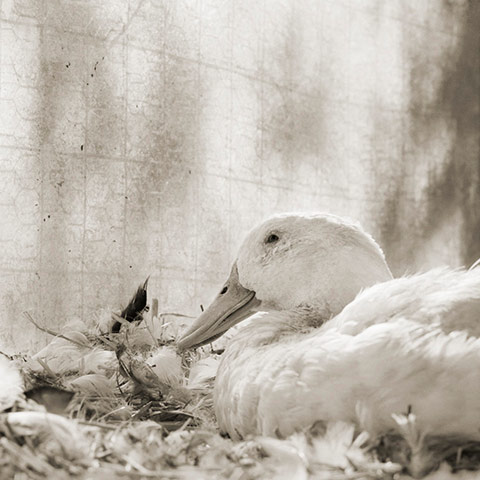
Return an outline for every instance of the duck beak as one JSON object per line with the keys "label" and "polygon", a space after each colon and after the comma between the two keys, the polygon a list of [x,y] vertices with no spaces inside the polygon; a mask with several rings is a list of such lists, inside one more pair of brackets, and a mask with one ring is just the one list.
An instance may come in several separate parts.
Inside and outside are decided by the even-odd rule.
{"label": "duck beak", "polygon": [[229,278],[222,288],[221,293],[217,296],[209,307],[196,319],[192,325],[182,336],[177,343],[178,350],[184,350],[190,348],[197,347],[209,343],[219,337],[234,325],[256,312],[261,303],[255,296],[255,292],[247,289],[240,284],[238,276],[238,271],[236,263],[234,263]]}

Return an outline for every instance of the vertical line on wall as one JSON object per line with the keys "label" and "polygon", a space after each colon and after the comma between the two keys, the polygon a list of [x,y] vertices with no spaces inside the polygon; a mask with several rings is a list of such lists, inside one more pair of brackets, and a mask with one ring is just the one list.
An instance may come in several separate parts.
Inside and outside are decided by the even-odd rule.
{"label": "vertical line on wall", "polygon": [[[231,186],[233,181],[232,168],[233,150],[232,152],[233,121],[233,99],[234,93],[233,88],[233,72],[234,68],[233,63],[233,20],[235,13],[234,2],[230,2],[231,9],[229,14],[228,27],[229,63],[228,67],[229,71],[229,122],[227,146],[229,159],[228,158],[229,164],[228,195],[229,199],[228,210],[228,241],[231,250],[232,242],[233,217],[232,206],[233,205],[232,198],[232,190]],[[230,249],[229,255],[232,259],[232,253]]]}
{"label": "vertical line on wall", "polygon": [[264,114],[264,87],[265,77],[264,73],[265,65],[265,37],[266,25],[265,27],[266,19],[266,0],[263,0],[262,5],[261,42],[261,52],[260,59],[261,57],[260,78],[260,99],[259,103],[260,107],[260,123],[259,155],[259,168],[260,178],[259,185],[263,195],[260,196],[262,217],[265,216],[264,193],[265,189],[263,161],[264,161],[264,125],[265,121]]}
{"label": "vertical line on wall", "polygon": [[[167,31],[167,24],[169,12],[166,4],[164,4],[163,19],[163,32],[161,49],[162,49],[161,71],[162,71],[161,77],[162,91],[160,102],[161,103],[160,118],[160,123],[163,130],[165,133],[166,125],[166,117],[165,112],[166,104],[167,78],[167,58],[170,58],[167,54],[167,43],[166,39]],[[161,299],[165,298],[162,291],[164,283],[164,272],[162,259],[160,258],[155,260],[155,268],[158,272],[159,277],[157,287],[158,288],[157,292]],[[163,252],[164,237],[163,233],[166,223],[165,212],[160,212],[160,209],[158,213],[160,217],[161,233],[159,236],[159,243],[158,247],[160,252]],[[165,134],[160,136],[162,144],[161,148],[162,150],[159,162],[164,163],[166,160],[164,144],[165,144]],[[156,203],[160,202],[159,208],[161,208],[161,203],[162,195],[156,197]],[[170,8],[176,8],[174,6]]]}
{"label": "vertical line on wall", "polygon": [[[352,120],[348,119],[345,126],[346,130],[347,148],[347,165],[349,165],[354,155],[352,148],[353,142],[352,128],[351,124]],[[351,28],[353,16],[352,9],[350,6],[345,5],[344,8],[347,9],[346,19],[347,35],[347,45],[350,46],[352,38]],[[348,182],[346,188],[348,197],[348,201],[353,203],[354,195],[351,184]],[[337,101],[338,103],[342,103],[350,106],[350,111],[352,104],[349,91],[346,97],[342,97],[341,101]],[[346,81],[347,89],[350,89],[351,83],[350,67],[346,67]]]}
{"label": "vertical line on wall", "polygon": [[[199,243],[198,239],[200,231],[198,219],[201,213],[197,210],[195,214],[195,223],[194,232],[195,244],[194,267],[194,287],[193,292],[195,300],[197,300],[199,291],[198,284],[198,253]],[[199,14],[198,21],[198,35],[197,44],[199,47],[197,51],[197,56],[196,61],[197,65],[196,76],[196,82],[199,86],[201,77],[201,43],[202,17],[203,2],[199,0],[200,4],[198,10]],[[197,208],[200,202],[198,201],[200,184],[200,172],[199,170],[195,176],[195,186],[194,190],[195,194],[195,208]],[[195,113],[198,124],[200,117],[201,101],[200,99],[196,102]],[[199,163],[198,158],[198,142],[195,151],[195,167],[198,167]],[[199,313],[194,310],[194,314]],[[198,94],[198,88],[197,90],[197,96]]]}
{"label": "vertical line on wall", "polygon": [[[323,129],[325,124],[321,123],[322,132],[318,132],[316,140],[315,149],[315,184],[317,187],[314,192],[315,196],[315,210],[321,210],[319,198],[319,190],[318,186],[322,184],[320,176],[320,169],[319,164],[321,148],[320,146],[322,142],[318,137],[324,135]],[[323,24],[323,16],[321,10],[320,3],[317,3],[315,13],[315,23],[320,27],[316,29],[316,33],[315,38],[316,45],[321,45],[321,31]],[[324,63],[323,62],[322,53],[320,50],[320,64]],[[322,91],[320,94],[322,98],[322,108],[323,106],[324,95]]]}
{"label": "vertical line on wall", "polygon": [[[167,118],[166,111],[168,104],[167,100],[169,88],[168,82],[169,72],[169,68],[168,61],[172,62],[172,58],[167,52],[167,43],[166,34],[172,30],[167,28],[168,22],[168,16],[166,4],[164,2],[165,8],[163,18],[162,55],[162,85],[161,108],[160,120],[162,132],[161,137],[161,147],[162,151],[160,159],[161,164],[164,165],[169,162],[167,150]],[[169,287],[165,287],[170,280],[165,281],[165,271],[163,263],[159,265],[160,281],[161,297],[165,302],[169,302],[169,293],[167,295],[162,291],[165,289],[169,292]],[[162,231],[170,226],[165,212],[161,214],[162,222]],[[160,251],[164,253],[164,244],[168,245],[168,241],[165,243],[165,235],[160,235]],[[175,2],[171,8],[176,9]],[[156,197],[161,200],[162,196]],[[165,190],[163,190],[163,195],[165,195]]]}
{"label": "vertical line on wall", "polygon": [[[39,219],[40,228],[39,229],[39,238],[38,269],[39,276],[38,291],[39,299],[38,304],[40,312],[43,310],[43,304],[45,300],[42,296],[42,284],[44,284],[44,277],[43,275],[46,271],[43,264],[45,251],[44,240],[45,227],[43,220],[45,217],[45,202],[46,192],[45,185],[47,178],[45,171],[46,166],[44,153],[48,147],[44,144],[46,143],[44,134],[42,134],[40,144],[37,150],[40,169]],[[45,67],[45,57],[46,53],[45,44],[45,23],[39,24],[39,33],[40,39],[39,46],[40,62],[42,67]],[[45,100],[42,96],[45,83],[46,76],[42,70],[40,83],[38,92],[41,99],[42,106],[45,106]],[[42,5],[42,15],[46,19],[46,5]],[[44,318],[41,320],[45,322]]]}
{"label": "vertical line on wall", "polygon": [[[129,161],[127,153],[127,132],[128,110],[128,100],[129,96],[128,87],[128,32],[125,27],[125,33],[122,40],[123,46],[123,72],[124,90],[125,94],[123,102],[123,146],[124,182],[123,217],[122,248],[122,255],[121,272],[118,273],[123,277],[126,271],[126,252],[127,230],[128,194],[128,169]],[[127,25],[129,25],[132,20],[130,9],[130,2],[129,0],[127,10]],[[123,299],[125,297],[125,281],[121,282],[120,293]],[[135,13],[139,10],[141,3],[140,3]]]}
{"label": "vertical line on wall", "polygon": [[[38,151],[38,160],[40,164],[40,181],[39,204],[39,216],[40,214],[39,223],[39,244],[38,257],[39,273],[41,274],[42,270],[43,258],[43,242],[42,242],[44,230],[42,219],[44,216],[44,174],[43,149],[43,145],[40,143]],[[44,54],[43,53],[44,33],[44,24],[42,23],[39,27],[39,31],[40,39],[39,43],[40,51],[40,55]],[[40,62],[43,63],[44,59],[41,58]],[[40,302],[41,300],[41,293],[40,295]],[[42,13],[45,15],[45,12]]]}
{"label": "vertical line on wall", "polygon": [[[198,253],[199,217],[200,212],[197,210],[195,213],[194,240],[195,244],[194,249],[195,250],[194,257],[193,282],[193,296],[196,301],[199,292],[198,285]],[[201,10],[200,8],[198,42],[199,48],[197,54],[196,85],[199,85],[201,76],[200,71],[201,66],[200,61],[201,47],[200,43],[201,37]],[[200,172],[198,169],[194,179],[194,204],[196,209],[198,209],[199,202],[198,200],[199,196]],[[200,117],[201,101],[198,97],[195,107],[196,122],[199,123]],[[194,161],[195,168],[198,168],[199,163],[198,150],[198,142],[196,142],[194,153],[195,156]],[[194,311],[195,315],[198,312]],[[197,90],[197,96],[198,94],[198,88]]]}
{"label": "vertical line on wall", "polygon": [[[82,85],[85,93],[84,97],[85,101],[85,127],[83,141],[83,151],[81,159],[82,160],[83,184],[83,226],[81,252],[81,295],[80,316],[82,321],[85,321],[85,257],[86,247],[87,203],[87,170],[88,148],[88,140],[87,136],[90,101],[90,96],[87,82],[88,74],[85,70]],[[84,36],[84,42],[86,40]]]}
{"label": "vertical line on wall", "polygon": [[[0,65],[0,98],[2,98],[2,85],[3,87],[2,78],[2,72],[1,63]],[[2,56],[2,50],[3,52],[2,45],[2,29],[0,26],[0,58],[4,58]],[[4,11],[3,10],[2,8],[3,6],[3,0],[0,0],[0,12]]]}

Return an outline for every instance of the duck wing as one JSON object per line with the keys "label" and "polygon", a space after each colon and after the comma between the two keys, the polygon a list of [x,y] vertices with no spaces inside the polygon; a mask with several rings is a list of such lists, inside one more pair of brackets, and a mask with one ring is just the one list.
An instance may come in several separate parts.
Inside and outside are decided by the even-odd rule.
{"label": "duck wing", "polygon": [[480,337],[480,267],[466,271],[461,269],[439,268],[417,275],[395,279],[382,283],[377,284],[362,292],[338,315],[324,326],[325,329],[336,329],[345,333],[356,334],[371,325],[384,322],[389,322],[404,318],[421,324],[437,326],[447,333],[455,331],[464,331],[473,336]]}
{"label": "duck wing", "polygon": [[[215,408],[220,427],[236,439],[252,434],[285,437],[318,421],[351,421],[359,423],[373,435],[383,433],[397,427],[391,415],[404,413],[410,410],[417,416],[417,424],[422,431],[437,436],[451,436],[480,440],[480,340],[457,331],[447,334],[440,329],[403,319],[397,321],[371,325],[355,336],[331,330],[322,335],[308,335],[300,340],[296,335],[276,344],[258,346],[250,337],[250,344],[237,342],[236,348],[228,349],[220,367],[215,390]],[[269,320],[279,321],[273,313]]]}

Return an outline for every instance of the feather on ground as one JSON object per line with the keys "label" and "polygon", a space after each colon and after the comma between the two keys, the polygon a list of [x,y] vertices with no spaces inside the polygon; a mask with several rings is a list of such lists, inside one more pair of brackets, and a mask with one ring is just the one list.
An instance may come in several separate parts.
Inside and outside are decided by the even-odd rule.
{"label": "feather on ground", "polygon": [[[170,315],[167,322],[162,316],[144,318],[143,322],[125,325],[118,334],[101,333],[95,325],[91,328],[73,323],[33,358],[19,359],[14,363],[0,357],[0,383],[3,379],[4,407],[13,405],[17,411],[0,415],[0,467],[5,478],[12,478],[21,471],[35,478],[54,478],[56,474],[89,478],[150,478],[159,474],[166,478],[224,478],[321,479],[382,478],[391,477],[410,465],[411,453],[408,442],[384,441],[378,450],[378,440],[361,435],[352,424],[336,423],[317,426],[281,440],[257,436],[237,443],[220,436],[212,414],[212,384],[220,358],[207,347],[178,356],[171,346],[186,319]],[[53,386],[75,392],[65,417],[46,413],[44,406],[22,399],[23,382],[17,367],[20,363],[27,389],[39,384]],[[469,456],[467,449],[427,478],[431,480],[453,479],[452,469]],[[131,375],[122,376],[115,352],[120,347],[120,356]],[[392,463],[392,449],[403,452],[404,464]],[[157,391],[157,398],[136,387],[140,384]],[[479,454],[470,458],[469,468],[480,466]],[[141,374],[132,374],[136,367],[148,373],[146,382]],[[470,479],[468,473],[461,472],[457,478]],[[367,424],[369,414],[359,407]],[[149,338],[147,344],[140,342],[139,338]]]}

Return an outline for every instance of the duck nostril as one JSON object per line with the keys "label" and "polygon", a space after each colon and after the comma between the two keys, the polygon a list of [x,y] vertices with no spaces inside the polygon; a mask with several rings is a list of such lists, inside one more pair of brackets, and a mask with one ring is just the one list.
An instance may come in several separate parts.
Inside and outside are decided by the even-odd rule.
{"label": "duck nostril", "polygon": [[228,286],[224,286],[220,293],[221,295],[225,294],[228,290]]}

